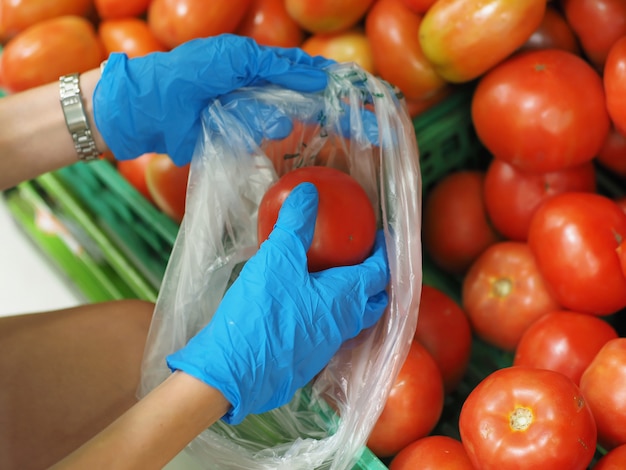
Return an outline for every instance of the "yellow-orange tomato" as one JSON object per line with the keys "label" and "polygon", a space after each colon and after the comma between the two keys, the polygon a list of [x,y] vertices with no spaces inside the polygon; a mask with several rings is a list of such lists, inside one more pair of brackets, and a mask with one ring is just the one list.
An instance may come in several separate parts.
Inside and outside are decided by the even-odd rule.
{"label": "yellow-orange tomato", "polygon": [[354,28],[336,33],[320,34],[314,34],[310,36],[302,43],[301,48],[306,52],[313,56],[320,56],[340,62],[353,62],[360,66],[365,70],[371,73],[375,73],[375,68],[372,53],[372,47],[369,40],[361,28]]}
{"label": "yellow-orange tomato", "polygon": [[345,30],[357,25],[366,13],[375,0],[285,0],[285,5],[288,12],[291,17],[306,30],[312,33],[330,33]]}
{"label": "yellow-orange tomato", "polygon": [[166,51],[167,49],[155,36],[144,19],[132,17],[127,18],[104,20],[99,23],[98,34],[107,54],[114,52],[124,52],[130,57],[138,57],[154,51]]}
{"label": "yellow-orange tomato", "polygon": [[419,40],[425,55],[441,76],[449,82],[458,83],[469,81],[478,77],[522,46],[540,25],[546,8],[546,0],[438,0],[425,14],[419,29]]}
{"label": "yellow-orange tomato", "polygon": [[254,0],[237,29],[236,34],[253,38],[257,43],[268,46],[287,47],[296,47],[300,45],[304,39],[305,33],[301,26],[288,14],[283,0]]}
{"label": "yellow-orange tomato", "polygon": [[94,27],[86,18],[77,16],[63,16],[40,22],[24,30],[7,43],[0,58],[0,68],[4,87],[12,93],[55,81],[62,75],[77,72],[83,72],[99,66],[105,55]]}

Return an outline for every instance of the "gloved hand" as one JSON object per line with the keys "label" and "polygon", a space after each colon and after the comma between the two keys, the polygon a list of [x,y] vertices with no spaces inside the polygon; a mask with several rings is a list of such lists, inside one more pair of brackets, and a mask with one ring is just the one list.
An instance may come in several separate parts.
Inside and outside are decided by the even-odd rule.
{"label": "gloved hand", "polygon": [[[121,52],[111,54],[93,96],[94,117],[97,128],[114,156],[119,160],[133,159],[146,152],[167,153],[176,164],[182,166],[191,160],[196,141],[201,131],[200,113],[216,98],[241,87],[271,83],[301,92],[312,92],[325,89],[328,75],[321,69],[335,62],[319,57],[311,57],[298,48],[274,48],[259,46],[250,38],[226,34],[218,36],[192,40],[166,52],[157,52],[131,59]],[[268,126],[269,130],[280,134],[267,137],[284,138],[292,128],[264,122],[256,117],[256,125]]]}
{"label": "gloved hand", "polygon": [[383,233],[379,232],[372,255],[360,265],[334,268],[314,273],[308,273],[306,254],[312,240],[318,204],[318,190],[310,183],[302,183],[294,188],[283,204],[275,228],[253,257],[245,265],[238,278],[226,293],[212,320],[179,351],[166,357],[170,370],[181,370],[220,390],[233,406],[222,419],[229,424],[238,424],[249,414],[258,414],[289,403],[295,393],[323,369],[345,340],[354,337],[364,328],[370,327],[380,318],[388,303],[386,288],[389,276]]}

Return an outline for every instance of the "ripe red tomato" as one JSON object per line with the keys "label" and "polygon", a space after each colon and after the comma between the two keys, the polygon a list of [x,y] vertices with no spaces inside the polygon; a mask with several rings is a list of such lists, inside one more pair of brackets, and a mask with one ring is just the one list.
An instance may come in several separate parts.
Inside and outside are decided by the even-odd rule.
{"label": "ripe red tomato", "polygon": [[89,12],[92,6],[92,0],[56,0],[52,1],[40,0],[11,0],[11,1],[0,1],[0,43],[4,43],[11,38],[25,29],[38,23],[56,17],[69,15],[86,16]]}
{"label": "ripe red tomato", "polygon": [[554,48],[568,51],[577,55],[581,55],[581,50],[576,36],[573,30],[561,12],[553,6],[548,5],[545,11],[543,19],[539,26],[528,39],[521,48],[521,50],[542,49],[550,49]]}
{"label": "ripe red tomato", "polygon": [[530,173],[521,171],[514,166],[502,160],[493,158],[487,170],[484,185],[484,198],[488,216],[496,229],[505,237],[511,240],[526,241],[532,215],[542,202],[553,195],[569,191],[596,192],[596,177],[594,164],[590,161],[576,166],[554,171],[542,173]]}
{"label": "ripe red tomato", "polygon": [[291,190],[301,182],[311,182],[317,187],[319,198],[318,212],[313,241],[307,253],[309,270],[313,272],[337,266],[353,265],[363,261],[370,253],[375,240],[376,228],[376,215],[372,204],[366,192],[357,180],[342,171],[333,168],[321,166],[306,166],[287,172],[267,190],[260,203],[258,213],[258,239],[260,244],[267,239],[277,219],[279,210]]}
{"label": "ripe red tomato", "polygon": [[111,19],[101,21],[98,28],[98,33],[107,54],[114,52],[124,52],[130,57],[138,57],[156,51],[166,51],[167,49],[164,45],[159,42],[145,20],[133,17],[127,17],[120,19]]}
{"label": "ripe red tomato", "polygon": [[467,314],[475,334],[486,342],[508,351],[514,351],[525,330],[538,318],[552,311],[557,310],[560,306],[544,281],[529,246],[524,242],[504,241],[490,246],[477,258],[465,275],[462,285],[462,305]]}
{"label": "ripe red tomato", "polygon": [[404,448],[394,457],[388,469],[390,470],[475,470],[461,442],[453,438],[442,435],[432,435],[417,440]]}
{"label": "ripe red tomato", "polygon": [[463,274],[471,264],[486,248],[499,240],[499,236],[493,228],[488,218],[483,197],[485,172],[474,170],[459,170],[451,173],[439,180],[424,200],[423,221],[423,242],[425,251],[440,268],[450,274]]}
{"label": "ripe red tomato", "polygon": [[610,340],[619,336],[609,323],[595,316],[583,313],[568,311],[554,311],[540,317],[529,326],[521,337],[516,349],[513,365],[532,367],[557,371],[567,376],[578,385],[582,374],[591,362],[599,350]]}
{"label": "ripe red tomato", "polygon": [[432,65],[425,57],[416,34],[422,21],[422,16],[412,11],[400,0],[377,0],[366,15],[365,24],[365,30],[371,44],[374,63],[376,70],[380,77],[398,87],[408,99],[426,99],[434,95],[445,87],[446,83],[435,71]]}
{"label": "ripe red tomato", "polygon": [[345,0],[341,1],[331,0],[285,0],[285,6],[290,16],[307,31],[311,33],[330,33],[348,29],[358,24],[375,0]]}
{"label": "ripe red tomato", "polygon": [[414,118],[443,101],[454,91],[454,87],[450,85],[446,85],[437,91],[432,95],[426,98],[418,99],[405,98],[407,110],[411,118]]}
{"label": "ripe red tomato", "polygon": [[462,406],[459,422],[461,438],[470,459],[476,468],[483,470],[520,469],[551,470],[585,470],[592,459],[596,449],[596,427],[592,413],[578,387],[567,377],[557,372],[520,366],[500,369],[492,373],[473,389]]}
{"label": "ripe red tomato", "polygon": [[287,12],[284,0],[253,0],[244,17],[236,31],[237,34],[253,38],[256,42],[262,45],[282,47],[296,47],[300,45],[304,39],[305,35],[304,31]]}
{"label": "ripe red tomato", "polygon": [[146,13],[151,0],[93,0],[97,13],[99,18],[104,20],[137,17]]}
{"label": "ripe red tomato", "polygon": [[444,401],[444,392],[441,374],[435,361],[422,345],[417,342],[412,342],[408,355],[391,389],[383,410],[376,423],[368,439],[367,445],[374,454],[381,458],[393,456],[411,443],[429,434],[437,423],[442,413]]}
{"label": "ripe red tomato", "polygon": [[453,83],[466,82],[478,77],[503,60],[524,44],[541,23],[546,6],[546,0],[438,0],[426,12],[419,29],[419,40],[425,56],[434,66],[439,75],[448,81]]}
{"label": "ripe red tomato", "polygon": [[598,442],[608,450],[626,443],[626,338],[621,337],[608,341],[596,355],[591,363],[584,372],[580,381],[580,388],[594,416],[598,431]]}
{"label": "ripe red tomato", "polygon": [[146,178],[147,168],[150,161],[157,154],[153,153],[146,153],[134,159],[120,161],[116,162],[116,167],[119,173],[141,194],[152,203],[155,203],[149,191]]}
{"label": "ripe red tomato", "polygon": [[617,249],[626,236],[626,215],[614,201],[602,195],[587,193],[563,193],[549,198],[536,211],[531,221],[528,241],[543,276],[559,303],[566,309],[600,315],[610,314],[626,307],[626,279],[623,274]]}
{"label": "ripe red tomato", "polygon": [[593,467],[593,470],[623,470],[626,466],[626,443],[613,449],[600,458]]}
{"label": "ripe red tomato", "polygon": [[209,2],[205,0],[152,0],[149,6],[147,14],[147,20],[150,27],[159,41],[169,48],[173,48],[191,39],[213,36],[225,33],[234,33],[249,7],[251,6],[253,0],[213,0]]}
{"label": "ripe red tomato", "polygon": [[609,49],[618,39],[626,34],[626,3],[622,0],[562,0],[561,5],[567,20],[577,36],[587,59],[600,71],[602,71]]}
{"label": "ripe red tomato", "polygon": [[435,0],[402,0],[403,3],[411,10],[416,13],[423,14],[437,1]]}
{"label": "ripe red tomato", "polygon": [[94,27],[86,18],[78,16],[62,16],[42,21],[26,29],[10,40],[5,46],[0,58],[0,66],[3,84],[12,93],[56,81],[63,75],[76,72],[84,72],[93,68],[97,68],[105,57]]}
{"label": "ripe red tomato", "polygon": [[606,107],[613,123],[620,133],[626,134],[626,36],[615,42],[610,50],[605,63],[603,80],[606,94]]}
{"label": "ripe red tomato", "polygon": [[469,321],[465,313],[457,303],[445,293],[434,287],[427,285],[422,286],[418,318],[414,339],[424,346],[436,362],[440,370],[444,384],[444,392],[449,393],[455,390],[465,374],[470,359],[472,344],[472,332]]}
{"label": "ripe red tomato", "polygon": [[601,149],[596,157],[596,161],[612,172],[622,177],[626,177],[626,136],[615,128],[613,125]]}
{"label": "ripe red tomato", "polygon": [[312,56],[322,56],[340,63],[347,62],[354,62],[368,72],[375,74],[375,66],[372,53],[372,49],[370,41],[361,28],[357,27],[333,33],[319,33],[313,34],[303,41],[301,48],[306,52]]}
{"label": "ripe red tomato", "polygon": [[146,183],[150,194],[155,204],[159,209],[178,223],[182,221],[185,210],[186,192],[189,175],[190,164],[180,167],[172,162],[168,155],[164,154],[155,154],[150,160],[146,167]]}
{"label": "ripe red tomato", "polygon": [[547,172],[578,165],[591,160],[596,156],[607,136],[610,126],[602,80],[597,72],[581,57],[566,51],[554,49],[543,49],[520,53],[500,63],[480,79],[472,100],[472,119],[479,138],[493,156],[529,172]]}

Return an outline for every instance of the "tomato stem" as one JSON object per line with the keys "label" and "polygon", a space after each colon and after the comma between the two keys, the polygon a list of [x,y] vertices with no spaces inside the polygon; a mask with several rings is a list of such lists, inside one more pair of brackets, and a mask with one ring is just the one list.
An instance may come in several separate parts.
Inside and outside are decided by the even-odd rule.
{"label": "tomato stem", "polygon": [[524,407],[518,407],[509,415],[509,424],[511,429],[515,432],[520,432],[525,431],[529,428],[533,421],[534,417],[532,410],[528,408]]}

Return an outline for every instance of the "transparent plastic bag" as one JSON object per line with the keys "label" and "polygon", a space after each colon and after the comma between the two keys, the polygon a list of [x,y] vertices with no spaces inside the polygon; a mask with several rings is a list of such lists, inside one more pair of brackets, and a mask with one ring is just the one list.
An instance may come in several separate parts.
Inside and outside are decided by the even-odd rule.
{"label": "transparent plastic bag", "polygon": [[[382,410],[392,384],[408,352],[416,326],[422,278],[421,237],[421,185],[417,145],[413,126],[403,103],[389,85],[353,64],[337,64],[329,68],[329,86],[320,93],[301,93],[272,86],[243,89],[214,104],[203,114],[203,129],[192,160],[185,215],[165,273],[145,352],[139,395],[143,396],[170,375],[164,356],[179,349],[210,320],[228,286],[236,277],[242,265],[257,250],[257,209],[264,192],[283,173],[297,167],[314,164],[332,165],[348,172],[360,182],[379,211],[379,226],[384,228],[391,273],[390,304],[379,323],[344,344],[325,369],[287,405],[260,415],[250,415],[240,425],[231,426],[219,421],[196,438],[187,448],[200,463],[211,469],[344,469],[356,466],[368,436]],[[257,110],[260,103],[280,112],[293,122],[293,132],[284,140],[258,139],[237,116],[249,109],[251,102]],[[368,136],[368,117],[376,120],[379,141]]]}

